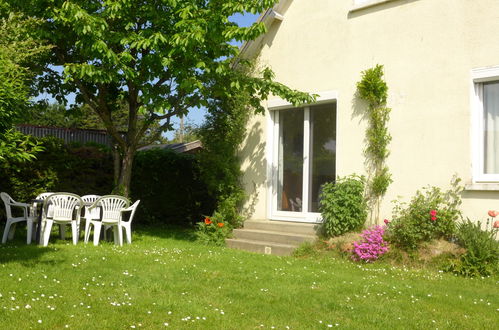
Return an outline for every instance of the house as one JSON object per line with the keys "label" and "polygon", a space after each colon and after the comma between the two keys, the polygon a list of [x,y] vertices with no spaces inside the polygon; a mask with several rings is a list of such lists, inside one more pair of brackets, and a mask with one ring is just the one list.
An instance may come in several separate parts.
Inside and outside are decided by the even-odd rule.
{"label": "house", "polygon": [[392,108],[389,130],[392,137],[387,163],[393,179],[381,206],[381,219],[391,218],[392,201],[400,196],[407,201],[419,189],[427,185],[447,188],[453,175],[457,174],[466,185],[463,197],[462,211],[469,219],[484,220],[489,209],[499,209],[499,33],[499,0],[335,0],[283,0],[259,18],[268,26],[268,32],[259,39],[244,45],[243,56],[257,57],[260,66],[268,66],[275,72],[277,80],[293,88],[317,94],[317,103],[295,108],[284,100],[273,98],[266,101],[266,116],[254,116],[248,126],[248,135],[240,153],[245,187],[250,197],[247,206],[254,210],[249,221],[262,220],[274,225],[280,222],[290,225],[314,224],[320,221],[318,198],[321,184],[339,175],[365,174],[364,153],[366,123],[357,109],[364,106],[356,96],[356,83],[361,79],[361,72],[378,64],[383,65],[389,90],[388,106]]}

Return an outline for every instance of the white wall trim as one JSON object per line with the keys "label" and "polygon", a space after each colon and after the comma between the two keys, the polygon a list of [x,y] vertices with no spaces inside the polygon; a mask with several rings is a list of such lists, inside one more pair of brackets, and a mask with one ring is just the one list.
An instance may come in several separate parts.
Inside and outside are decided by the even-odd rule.
{"label": "white wall trim", "polygon": [[472,183],[470,184],[466,184],[465,186],[465,190],[468,191],[499,191],[499,183]]}
{"label": "white wall trim", "polygon": [[274,122],[273,115],[270,111],[266,111],[266,167],[266,183],[267,205],[267,211],[266,209],[267,218],[269,218],[272,213],[272,208],[274,196],[273,195],[273,183],[274,179],[273,174],[274,173],[273,168],[274,161],[273,157],[274,141]]}
{"label": "white wall trim", "polygon": [[[324,92],[312,93],[317,95],[316,102],[312,103],[315,104],[313,105],[327,102],[338,99],[338,92],[336,91],[322,91]],[[270,110],[277,110],[292,107],[294,106],[289,102],[280,98],[276,98],[278,99],[267,100],[267,108]]]}
{"label": "white wall trim", "polygon": [[474,83],[478,83],[490,81],[499,79],[499,66],[491,66],[489,67],[476,68],[471,71],[471,73],[472,79]]}

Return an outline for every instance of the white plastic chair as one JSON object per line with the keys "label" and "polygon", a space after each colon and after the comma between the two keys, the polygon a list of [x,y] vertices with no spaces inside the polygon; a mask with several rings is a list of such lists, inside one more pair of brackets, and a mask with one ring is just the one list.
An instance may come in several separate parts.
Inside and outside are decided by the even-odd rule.
{"label": "white plastic chair", "polygon": [[[77,245],[78,239],[78,226],[80,219],[80,215],[83,204],[82,198],[77,195],[69,193],[56,193],[47,197],[44,202],[42,213],[42,223],[44,223],[43,230],[43,245],[47,247],[53,223],[61,225],[71,225],[72,229],[72,236],[73,244]],[[53,214],[51,219],[48,214],[49,205],[52,205]]]}
{"label": "white plastic chair", "polygon": [[[0,195],[4,203],[6,211],[6,215],[7,219],[2,239],[2,243],[6,243],[7,239],[12,239],[14,235],[16,225],[18,222],[27,221],[27,244],[30,244],[32,239],[33,233],[33,224],[35,220],[28,212],[29,204],[17,202],[12,199],[11,196],[4,192],[3,191]],[[18,207],[23,209],[23,217],[13,217],[11,207]]]}
{"label": "white plastic chair", "polygon": [[[120,229],[120,233],[124,228],[126,236],[126,240],[128,244],[131,244],[132,239],[131,238],[131,224],[135,213],[138,206],[141,200],[137,200],[134,204],[129,207],[124,209],[121,211],[122,215],[121,220],[119,224]],[[131,212],[130,215],[129,219],[127,221],[123,221],[123,213],[126,212]],[[120,245],[122,245],[122,242],[120,242]]]}
{"label": "white plastic chair", "polygon": [[[107,195],[99,198],[89,209],[92,210],[97,207],[101,207],[102,213],[102,220],[97,220],[91,219],[89,223],[93,226],[94,230],[93,243],[97,246],[99,242],[101,229],[102,226],[108,226],[113,228],[114,238],[115,244],[122,245],[122,232],[120,224],[121,224],[121,211],[129,206],[129,200],[121,196]],[[91,232],[88,232],[87,237],[87,242]]]}
{"label": "white plastic chair", "polygon": [[[33,203],[32,208],[32,216],[37,220],[39,219],[38,208],[38,203]],[[46,192],[38,195],[37,195],[35,199],[44,201],[47,197],[55,193],[51,192]],[[51,205],[49,205],[47,215],[47,217],[52,218],[53,214],[53,210]],[[61,231],[61,238],[65,234],[62,229]],[[43,229],[41,229],[41,232],[43,232]],[[41,203],[42,205],[43,207],[43,203]],[[42,224],[43,226],[43,221]]]}
{"label": "white plastic chair", "polygon": [[85,212],[85,216],[83,217],[85,221],[84,242],[87,243],[90,235],[90,220],[94,219],[95,220],[99,220],[100,218],[100,210],[99,208],[95,208],[91,210],[90,209],[90,203],[94,204],[96,200],[102,196],[96,195],[85,195],[81,197],[83,201],[86,205],[84,206]]}

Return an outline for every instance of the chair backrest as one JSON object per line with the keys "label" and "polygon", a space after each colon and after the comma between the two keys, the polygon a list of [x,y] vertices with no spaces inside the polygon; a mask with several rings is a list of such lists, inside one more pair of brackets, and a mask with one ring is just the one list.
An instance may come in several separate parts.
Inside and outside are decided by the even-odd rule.
{"label": "chair backrest", "polygon": [[121,210],[129,206],[130,201],[126,198],[121,196],[111,195],[106,195],[99,198],[94,204],[102,208],[102,222],[119,222],[121,219]]}
{"label": "chair backrest", "polygon": [[131,213],[128,221],[131,222],[132,222],[134,215],[138,206],[140,202],[140,200],[135,201],[132,205],[132,206],[129,207],[128,210],[131,210]]}
{"label": "chair backrest", "polygon": [[[35,199],[40,200],[46,200],[47,197],[55,193],[51,192],[46,192],[38,195],[37,195]],[[33,203],[33,214],[35,214],[36,215],[38,211],[37,210],[38,205],[37,203]],[[52,218],[52,208],[50,205],[48,212],[48,217]]]}
{"label": "chair backrest", "polygon": [[44,192],[46,193],[42,193],[36,196],[36,199],[40,200],[44,200],[49,196],[55,193],[51,192]]}
{"label": "chair backrest", "polygon": [[77,195],[69,193],[56,193],[47,197],[44,202],[43,211],[46,215],[48,211],[48,206],[51,205],[53,212],[52,218],[55,220],[64,220],[68,221],[74,219],[73,214],[76,208],[76,219],[78,219],[80,214],[83,203],[82,199]]}
{"label": "chair backrest", "polygon": [[102,196],[98,195],[85,195],[81,197],[83,201],[83,202],[88,203],[93,203]]}
{"label": "chair backrest", "polygon": [[[100,210],[99,208],[95,208],[91,210],[89,210],[89,205],[87,204],[87,206],[85,206],[85,217],[87,218],[96,219],[100,219]],[[85,195],[81,197],[84,203],[93,203],[94,203],[102,196],[98,195]]]}
{"label": "chair backrest", "polygon": [[11,204],[15,202],[11,197],[10,195],[4,192],[1,192],[0,194],[1,198],[4,203],[6,211],[6,214],[7,218],[12,218],[11,205]]}

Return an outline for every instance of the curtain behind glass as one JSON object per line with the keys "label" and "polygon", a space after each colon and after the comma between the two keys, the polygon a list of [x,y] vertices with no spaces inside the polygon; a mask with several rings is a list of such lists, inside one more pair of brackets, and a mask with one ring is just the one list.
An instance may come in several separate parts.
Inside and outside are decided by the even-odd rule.
{"label": "curtain behind glass", "polygon": [[497,82],[484,83],[483,88],[484,119],[484,174],[499,174],[499,81]]}

